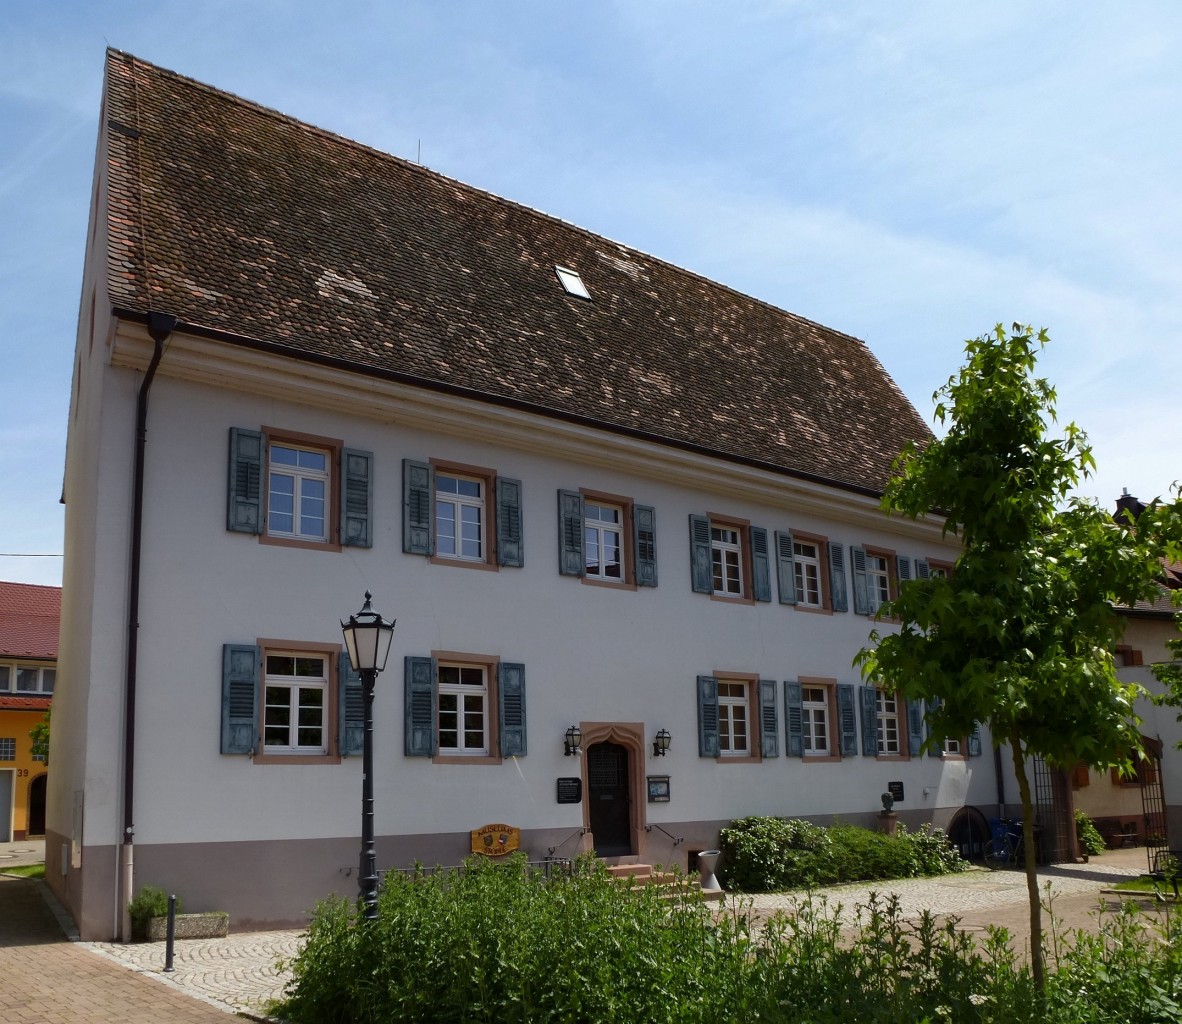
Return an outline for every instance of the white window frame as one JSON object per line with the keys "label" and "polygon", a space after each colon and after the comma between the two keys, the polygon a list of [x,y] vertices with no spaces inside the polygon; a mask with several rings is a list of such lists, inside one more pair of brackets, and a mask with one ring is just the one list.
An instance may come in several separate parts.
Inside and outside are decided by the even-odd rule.
{"label": "white window frame", "polygon": [[[628,520],[626,509],[619,504],[585,496],[583,519],[584,524],[585,578],[610,583],[626,583],[628,570],[625,543],[625,525]],[[606,572],[607,564],[603,559],[604,542],[607,537],[614,538],[617,560],[614,564],[618,572],[613,576]],[[614,513],[616,517],[615,522],[592,517],[591,509]],[[592,548],[597,552],[598,571],[593,571]]]}
{"label": "white window frame", "polygon": [[891,600],[890,581],[892,562],[891,557],[872,551],[866,551],[866,568],[867,598],[869,614],[874,615],[884,602]]}
{"label": "white window frame", "polygon": [[17,757],[17,741],[15,737],[0,737],[0,763],[16,762]]}
{"label": "white window frame", "polygon": [[[435,694],[437,721],[436,749],[438,755],[446,757],[487,757],[491,755],[493,737],[491,717],[493,711],[490,684],[490,665],[440,660],[437,664]],[[482,741],[480,745],[468,745],[468,733],[478,731],[468,727],[468,714],[479,714],[481,721],[479,730]],[[445,730],[455,733],[455,745],[444,745],[445,715],[455,717],[455,728]],[[458,670],[458,683],[444,682],[444,672],[451,669]],[[464,676],[470,673],[479,675],[480,685],[462,682]],[[444,710],[444,697],[455,697],[455,710]],[[470,698],[479,698],[479,709],[471,711],[465,706]]]}
{"label": "white window frame", "polygon": [[[796,602],[799,607],[821,609],[824,605],[824,589],[822,581],[821,556],[821,546],[818,542],[810,540],[798,540],[793,537],[793,564],[795,580]],[[811,550],[811,554],[806,553],[806,548]]]}
{"label": "white window frame", "polygon": [[[439,558],[477,563],[488,562],[488,503],[489,481],[484,477],[437,468],[434,474],[434,521],[435,553]],[[464,509],[475,510],[477,518],[477,553],[464,553]],[[442,551],[441,543],[446,537],[441,525],[445,520],[440,516],[444,507],[452,510],[452,531],[450,539],[455,551]],[[474,495],[439,490],[441,481],[475,484],[478,494]]]}
{"label": "white window frame", "polygon": [[942,751],[944,756],[960,757],[964,755],[963,744],[961,738],[951,737],[947,737],[943,740]]}
{"label": "white window frame", "polygon": [[743,549],[744,530],[740,526],[724,523],[716,523],[712,521],[710,525],[711,537],[711,564],[713,587],[713,592],[716,596],[729,597],[742,597],[745,593],[745,583],[743,569]]}
{"label": "white window frame", "polygon": [[[267,536],[313,543],[328,543],[333,521],[334,493],[333,484],[335,454],[332,449],[278,437],[267,441]],[[273,508],[275,480],[280,478],[290,479],[292,483],[292,531],[278,529],[274,523],[277,514]],[[305,487],[320,483],[323,489],[323,506],[320,533],[304,532],[302,506],[306,500],[317,500],[304,494]],[[275,462],[274,457],[275,450],[291,451],[301,453],[321,456],[324,461],[324,469]]]}
{"label": "white window frame", "polygon": [[[903,739],[904,735],[903,731],[905,720],[902,710],[902,704],[898,692],[878,689],[876,693],[876,715],[877,747],[879,756],[903,756],[906,752]],[[893,722],[893,741],[891,737],[892,729]]]}
{"label": "white window frame", "polygon": [[[25,664],[13,662],[0,664],[0,673],[4,674],[0,682],[0,693],[12,693],[29,695],[52,696],[56,682],[56,667]],[[21,673],[34,673],[35,683],[32,688],[19,686]],[[46,688],[47,677],[51,680],[50,685]]]}
{"label": "white window frame", "polygon": [[[266,755],[328,755],[329,751],[331,720],[330,697],[330,668],[329,657],[326,653],[275,649],[268,649],[263,651],[264,667],[262,697],[262,753]],[[302,691],[321,693],[319,730],[321,739],[320,744],[300,744],[299,739],[300,724],[299,713],[302,708],[313,706],[302,704],[303,697]],[[321,662],[320,676],[291,675],[270,671],[270,658],[287,658]],[[288,721],[286,725],[268,721],[269,711],[285,706],[269,699],[270,690],[288,690]],[[268,730],[287,728],[287,743],[268,743]]]}
{"label": "white window frame", "polygon": [[[801,693],[803,757],[831,757],[834,753],[833,748],[831,709],[830,702],[831,688],[823,685],[803,683]],[[823,738],[825,748],[817,748],[816,743],[818,738]],[[821,694],[820,700],[809,694]]]}
{"label": "white window frame", "polygon": [[751,688],[749,683],[739,680],[719,678],[717,684],[719,753],[719,757],[750,757],[752,752]]}

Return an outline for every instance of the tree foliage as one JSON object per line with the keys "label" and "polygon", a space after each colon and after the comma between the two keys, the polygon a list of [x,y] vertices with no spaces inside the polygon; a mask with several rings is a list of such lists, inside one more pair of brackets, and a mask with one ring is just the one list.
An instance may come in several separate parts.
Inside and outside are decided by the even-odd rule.
{"label": "tree foliage", "polygon": [[51,715],[52,708],[45,712],[45,717],[30,730],[29,735],[32,742],[31,748],[33,757],[42,759],[48,767]]}
{"label": "tree foliage", "polygon": [[1070,495],[1096,465],[1085,435],[1072,423],[1053,437],[1056,391],[1035,372],[1037,353],[1049,341],[1045,332],[1017,324],[966,343],[967,363],[935,396],[937,421],[948,428],[946,435],[924,446],[912,445],[900,455],[882,502],[885,512],[915,518],[942,515],[944,532],[959,537],[962,550],[952,573],[912,582],[880,609],[880,618],[897,620],[898,628],[870,634],[872,644],[858,655],[865,676],[912,699],[942,699],[930,718],[932,736],[969,734],[975,721],[987,723],[995,743],[1010,744],[1024,808],[1033,929],[1039,912],[1029,788],[1024,758],[1041,755],[1052,766],[1065,767],[1082,760],[1098,768],[1124,762],[1140,746],[1134,702],[1144,691],[1116,679],[1113,652],[1123,626],[1113,607],[1153,596],[1171,522],[1176,529],[1178,505],[1150,508],[1136,525],[1118,524],[1099,506]]}

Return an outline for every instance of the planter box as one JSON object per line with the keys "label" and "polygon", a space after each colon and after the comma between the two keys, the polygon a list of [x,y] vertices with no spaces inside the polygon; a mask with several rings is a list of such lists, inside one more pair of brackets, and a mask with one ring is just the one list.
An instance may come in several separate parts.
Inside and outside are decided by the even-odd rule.
{"label": "planter box", "polygon": [[[225,912],[195,913],[177,914],[175,918],[175,939],[201,939],[226,937],[228,933],[229,914]],[[167,936],[167,917],[154,917],[149,922],[148,941],[165,941]]]}

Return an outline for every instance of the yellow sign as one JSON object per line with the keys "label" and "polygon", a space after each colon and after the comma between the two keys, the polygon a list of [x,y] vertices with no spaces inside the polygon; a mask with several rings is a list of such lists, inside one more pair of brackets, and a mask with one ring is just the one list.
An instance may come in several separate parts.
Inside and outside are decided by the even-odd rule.
{"label": "yellow sign", "polygon": [[504,824],[489,824],[471,831],[471,853],[492,857],[502,856],[517,850],[520,845],[520,829]]}

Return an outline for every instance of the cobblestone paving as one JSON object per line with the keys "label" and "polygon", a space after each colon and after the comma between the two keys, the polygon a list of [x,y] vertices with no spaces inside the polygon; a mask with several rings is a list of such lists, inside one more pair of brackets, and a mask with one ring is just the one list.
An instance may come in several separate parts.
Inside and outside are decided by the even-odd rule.
{"label": "cobblestone paving", "polygon": [[105,943],[80,943],[83,947],[135,971],[148,974],[181,991],[233,1012],[262,1016],[268,1003],[281,997],[288,976],[277,969],[276,962],[292,958],[302,945],[302,933],[294,931],[269,931],[249,933],[235,933],[224,939],[178,940],[174,948],[174,971],[170,974],[163,973],[165,950],[164,942],[127,944]]}
{"label": "cobblestone paving", "polygon": [[[926,909],[940,916],[967,914],[1017,904],[1023,905],[1027,902],[1026,877],[1021,871],[999,871],[972,870],[956,875],[834,886],[822,890],[831,906],[841,903],[848,916],[857,905],[866,905],[872,892],[882,897],[897,896],[904,918],[914,918]],[[1089,864],[1058,866],[1040,869],[1040,886],[1049,884],[1054,898],[1095,894],[1098,903],[1101,889],[1145,872],[1146,864],[1144,850],[1112,851]],[[794,909],[804,897],[797,893],[732,897],[730,905],[764,912]]]}

